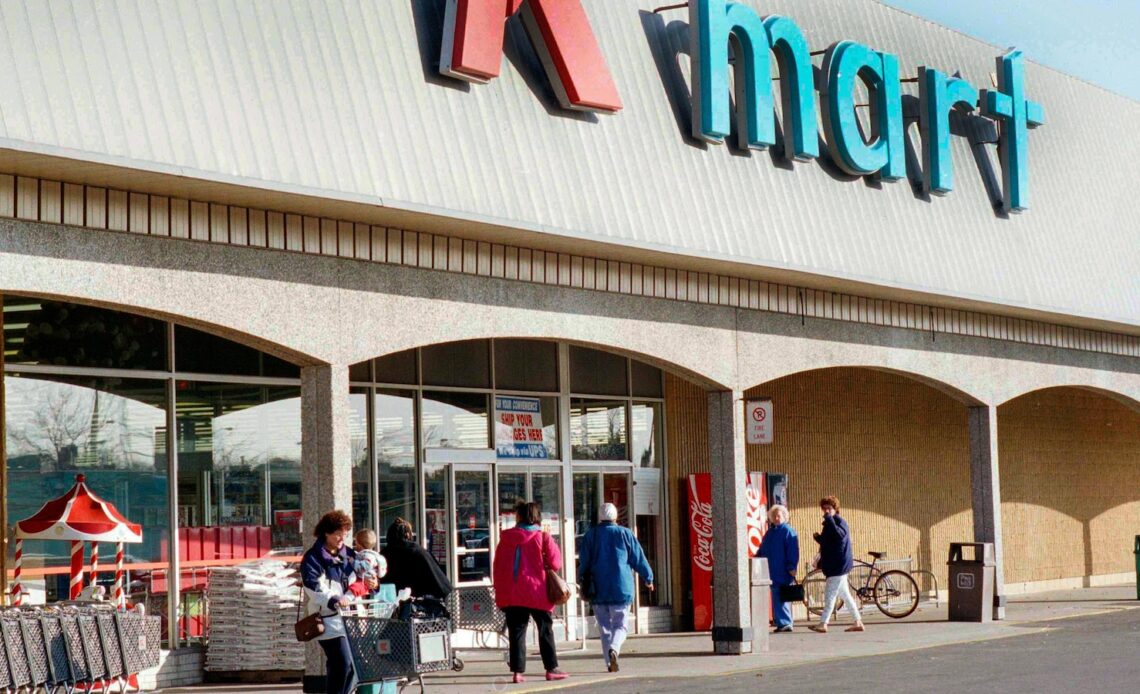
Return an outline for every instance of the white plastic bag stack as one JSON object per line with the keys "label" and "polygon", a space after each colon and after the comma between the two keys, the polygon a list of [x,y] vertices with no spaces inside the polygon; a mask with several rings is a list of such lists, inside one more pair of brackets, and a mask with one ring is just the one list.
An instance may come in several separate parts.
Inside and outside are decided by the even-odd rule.
{"label": "white plastic bag stack", "polygon": [[232,567],[221,567],[211,570],[207,592],[210,608],[209,636],[206,655],[206,670],[215,672],[300,670],[304,670],[304,644],[296,641],[293,627],[297,619],[297,602],[300,595],[298,571],[279,561],[259,561]]}

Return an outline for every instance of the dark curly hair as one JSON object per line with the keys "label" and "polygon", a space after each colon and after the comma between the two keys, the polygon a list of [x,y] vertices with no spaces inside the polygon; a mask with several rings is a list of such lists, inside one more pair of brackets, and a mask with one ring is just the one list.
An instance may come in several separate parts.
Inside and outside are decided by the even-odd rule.
{"label": "dark curly hair", "polygon": [[833,495],[821,498],[820,503],[821,510],[822,509],[828,506],[832,507],[837,514],[840,510],[839,499]]}
{"label": "dark curly hair", "polygon": [[352,527],[352,519],[348,514],[340,510],[335,510],[327,513],[319,520],[314,529],[313,536],[322,541],[330,534],[338,530],[350,531]]}

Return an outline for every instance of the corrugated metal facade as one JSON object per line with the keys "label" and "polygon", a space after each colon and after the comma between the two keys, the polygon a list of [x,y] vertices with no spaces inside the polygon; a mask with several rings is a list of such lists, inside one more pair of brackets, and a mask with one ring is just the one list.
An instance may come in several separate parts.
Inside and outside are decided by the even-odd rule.
{"label": "corrugated metal facade", "polygon": [[[1140,105],[1045,68],[1027,66],[1027,94],[1043,104],[1048,124],[1030,134],[1031,211],[1006,220],[994,214],[978,168],[994,167],[996,148],[953,138],[958,188],[947,197],[925,200],[904,182],[879,186],[837,176],[820,163],[779,167],[763,152],[748,156],[694,143],[689,134],[685,11],[651,12],[657,0],[583,0],[626,106],[620,114],[604,118],[561,112],[522,31],[512,23],[502,75],[488,85],[470,86],[436,75],[442,19],[439,0],[342,2],[247,0],[33,3],[5,0],[0,13],[8,40],[0,48],[0,68],[11,80],[0,96],[0,146],[182,175],[367,202],[624,245],[835,278],[1140,325],[1140,245],[1135,242],[1140,212],[1132,187],[1140,172],[1140,140],[1132,136]],[[925,64],[961,74],[977,86],[987,86],[997,49],[868,0],[747,0],[763,12],[789,15],[801,26],[813,50],[849,38],[899,55],[904,75]],[[171,200],[170,221],[190,217],[189,238],[206,237],[213,212]],[[303,251],[335,231],[287,224],[283,247]],[[107,197],[84,205],[84,217],[98,217]]]}

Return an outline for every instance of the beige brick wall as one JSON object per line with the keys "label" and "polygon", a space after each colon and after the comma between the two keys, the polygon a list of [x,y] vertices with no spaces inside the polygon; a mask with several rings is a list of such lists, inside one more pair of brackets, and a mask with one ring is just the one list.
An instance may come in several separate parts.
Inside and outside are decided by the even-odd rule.
{"label": "beige brick wall", "polygon": [[[949,542],[973,540],[966,407],[942,393],[905,377],[868,369],[843,368],[814,371],[781,379],[749,391],[748,395],[774,398],[775,443],[746,448],[750,470],[787,472],[790,476],[791,520],[801,538],[801,553],[807,561],[817,550],[811,535],[819,526],[818,498],[829,493],[837,495],[852,529],[856,555],[866,557],[867,550],[886,551],[890,557],[914,557],[915,564],[935,571],[941,588],[946,589],[946,561]],[[708,471],[707,410],[703,389],[671,376],[666,379],[670,497],[675,521],[672,536],[674,577],[675,612],[687,611],[689,559],[684,479],[691,472]]]}
{"label": "beige brick wall", "polygon": [[820,526],[819,498],[830,493],[839,497],[843,515],[851,525],[856,558],[867,558],[867,551],[885,551],[889,557],[914,557],[914,567],[934,570],[941,588],[945,589],[948,543],[972,540],[972,522],[967,415],[965,406],[933,388],[899,375],[867,369],[842,368],[814,371],[783,378],[748,391],[747,396],[772,397],[775,420],[773,444],[747,446],[749,470],[788,472],[791,504],[791,521],[800,536],[801,556],[810,559],[817,547],[811,536]]}
{"label": "beige brick wall", "polygon": [[1002,512],[1006,583],[1019,583],[1134,571],[1133,541],[1140,528],[1140,414],[1103,395],[1072,388],[1056,388],[1032,393],[1001,406],[998,411],[999,457],[1003,503]]}

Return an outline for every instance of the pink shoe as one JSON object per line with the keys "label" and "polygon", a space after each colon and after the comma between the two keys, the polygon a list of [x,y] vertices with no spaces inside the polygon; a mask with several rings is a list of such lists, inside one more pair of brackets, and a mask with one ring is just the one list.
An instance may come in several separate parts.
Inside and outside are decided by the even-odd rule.
{"label": "pink shoe", "polygon": [[517,672],[513,674],[512,682],[515,684],[520,684],[525,682],[525,678],[523,674]]}
{"label": "pink shoe", "polygon": [[561,680],[568,678],[568,674],[561,670],[556,668],[557,669],[551,670],[546,672],[546,680],[550,681]]}

